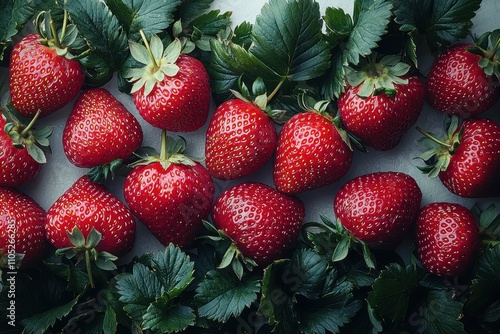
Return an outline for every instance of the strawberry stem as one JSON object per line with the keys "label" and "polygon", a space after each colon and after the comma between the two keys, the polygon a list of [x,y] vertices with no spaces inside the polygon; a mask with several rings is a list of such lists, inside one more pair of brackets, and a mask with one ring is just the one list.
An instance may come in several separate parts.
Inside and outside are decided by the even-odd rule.
{"label": "strawberry stem", "polygon": [[161,134],[161,138],[160,155],[160,161],[166,161],[167,159],[167,139],[166,132],[164,129]]}
{"label": "strawberry stem", "polygon": [[90,250],[86,249],[88,250],[85,250],[85,264],[88,277],[91,288],[95,288],[95,284],[94,284],[92,271],[91,266],[90,254]]}
{"label": "strawberry stem", "polygon": [[24,137],[31,129],[36,122],[40,115],[40,111],[39,109],[31,120],[30,122],[23,130],[20,134],[21,137]]}
{"label": "strawberry stem", "polygon": [[445,147],[450,150],[452,149],[452,145],[436,138],[421,128],[417,126],[416,129],[418,131],[426,137],[439,144]]}
{"label": "strawberry stem", "polygon": [[269,103],[274,97],[278,92],[283,84],[285,80],[285,78],[282,78],[278,84],[275,88],[267,98],[267,102]]}
{"label": "strawberry stem", "polygon": [[159,69],[159,67],[153,54],[152,54],[150,46],[144,33],[142,29],[140,31],[141,37],[144,43],[149,55],[152,62],[153,67],[154,71],[160,70]]}
{"label": "strawberry stem", "polygon": [[52,33],[53,37],[54,44],[58,49],[62,48],[61,45],[61,43],[57,33],[57,30],[53,21],[51,19],[50,24],[50,29]]}
{"label": "strawberry stem", "polygon": [[62,26],[61,35],[61,40],[64,40],[64,38],[66,31],[67,22],[68,18],[67,12],[68,11],[64,10],[63,22]]}

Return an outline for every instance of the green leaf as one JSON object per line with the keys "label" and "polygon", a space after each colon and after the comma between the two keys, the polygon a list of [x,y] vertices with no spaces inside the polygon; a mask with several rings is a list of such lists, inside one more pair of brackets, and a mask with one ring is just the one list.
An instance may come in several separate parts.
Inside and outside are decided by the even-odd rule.
{"label": "green leaf", "polygon": [[34,6],[33,2],[24,0],[2,0],[0,3],[0,60],[3,60],[4,51],[12,41],[12,37],[16,35],[24,26],[34,14]]}
{"label": "green leaf", "polygon": [[353,28],[353,22],[351,17],[347,12],[346,14],[342,8],[337,8],[327,7],[325,11],[324,19],[326,26],[326,32],[329,41],[332,45],[334,47],[347,38],[351,32]]}
{"label": "green leaf", "polygon": [[213,320],[222,322],[226,322],[231,316],[235,317],[239,316],[244,309],[250,306],[253,302],[257,300],[257,294],[260,290],[260,282],[259,277],[255,275],[251,275],[240,280],[233,274],[232,270],[228,268],[223,270],[213,270],[207,273],[205,279],[200,282],[196,290],[195,301],[199,306],[198,311],[200,316]]}
{"label": "green leaf", "polygon": [[175,333],[184,330],[189,326],[195,324],[195,315],[193,310],[189,307],[181,305],[175,305],[172,307],[168,307],[162,300],[151,304],[143,318],[143,323],[144,329],[149,329],[153,331],[153,333]]}
{"label": "green leaf", "polygon": [[343,52],[338,46],[332,51],[331,60],[332,65],[326,74],[324,80],[321,80],[320,83],[321,93],[325,99],[334,99],[339,97],[342,92],[343,94],[346,81],[345,79],[346,71],[346,63]]}
{"label": "green leaf", "polygon": [[69,302],[65,304],[51,309],[42,313],[21,320],[21,324],[25,327],[23,333],[32,334],[45,332],[54,325],[56,321],[61,319],[69,314],[78,301],[81,295],[79,295]]}
{"label": "green leaf", "polygon": [[230,19],[231,13],[227,12],[220,14],[220,10],[213,10],[197,17],[189,23],[189,28],[193,29],[196,28],[201,34],[201,36],[211,36],[215,37],[219,32],[226,29],[230,25],[231,21]]}
{"label": "green leaf", "polygon": [[254,44],[250,47],[249,51],[271,68],[281,77],[296,81],[305,81],[322,75],[329,66],[329,48],[321,33],[322,23],[318,3],[308,0],[270,0],[269,4],[265,4],[261,10],[261,14],[257,16],[253,31],[253,38]]}
{"label": "green leaf", "polygon": [[346,60],[349,64],[356,65],[359,63],[361,57],[367,56],[371,54],[373,49],[377,47],[377,42],[381,41],[381,36],[387,32],[389,21],[392,14],[392,5],[389,1],[381,0],[376,0],[370,7],[360,12],[354,27],[347,40],[344,53]]}
{"label": "green leaf", "polygon": [[117,329],[117,317],[115,312],[112,307],[108,305],[106,308],[104,317],[103,322],[103,333],[106,334],[111,334],[116,333]]}
{"label": "green leaf", "polygon": [[204,13],[208,9],[209,9],[214,0],[183,0],[181,4],[178,9],[179,17],[181,17],[184,23],[188,24],[194,19],[198,17]]}
{"label": "green leaf", "polygon": [[427,294],[425,303],[422,307],[421,312],[422,321],[418,321],[420,325],[419,329],[422,333],[435,334],[466,334],[463,323],[460,320],[462,316],[462,309],[463,305],[461,303],[451,299],[451,291],[445,290],[429,290]]}
{"label": "green leaf", "polygon": [[292,256],[290,264],[290,271],[287,277],[287,284],[290,290],[294,292],[302,295],[310,299],[318,299],[323,291],[329,268],[328,262],[316,252],[310,249],[301,249]]}
{"label": "green leaf", "polygon": [[372,290],[368,295],[367,301],[376,312],[384,317],[389,318],[393,322],[397,322],[401,320],[405,317],[408,308],[410,296],[412,292],[418,285],[418,277],[416,271],[410,266],[405,268],[399,264],[391,263],[385,270],[381,271],[380,275],[375,281],[373,285]]}

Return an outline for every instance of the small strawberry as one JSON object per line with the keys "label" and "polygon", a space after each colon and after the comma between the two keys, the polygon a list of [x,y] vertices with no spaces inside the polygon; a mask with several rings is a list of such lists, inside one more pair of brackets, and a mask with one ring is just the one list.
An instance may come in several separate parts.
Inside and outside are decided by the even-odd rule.
{"label": "small strawberry", "polygon": [[14,269],[10,266],[15,266],[12,261],[15,261],[14,254],[23,254],[21,265],[23,267],[36,265],[42,260],[48,247],[48,244],[45,238],[45,219],[46,213],[33,199],[15,189],[0,187],[0,253],[5,257],[2,262],[6,259],[7,268]]}
{"label": "small strawberry", "polygon": [[49,148],[49,138],[52,133],[53,128],[49,126],[41,127],[35,130],[33,127],[40,113],[37,113],[27,126],[23,124],[11,114],[2,109],[6,117],[0,112],[0,186],[17,186],[25,183],[33,179],[39,172],[42,164],[46,162],[46,158],[43,149]]}
{"label": "small strawberry", "polygon": [[323,110],[311,110],[306,112],[296,114],[287,121],[280,132],[273,169],[274,184],[279,191],[290,194],[297,193],[321,187],[333,183],[346,174],[352,164],[353,152],[349,145],[349,140],[346,133],[338,125],[338,119],[334,118]]}
{"label": "small strawberry", "polygon": [[416,224],[416,232],[415,236],[418,255],[423,266],[426,270],[436,275],[446,277],[460,275],[470,268],[479,252],[481,245],[481,241],[478,223],[475,217],[471,211],[463,206],[458,204],[438,202],[429,204],[423,207],[420,212]]}
{"label": "small strawberry", "polygon": [[496,49],[489,51],[487,34],[478,45],[470,44],[457,44],[446,50],[437,57],[427,77],[426,90],[426,101],[434,108],[445,113],[466,117],[480,113],[492,107],[498,100],[500,96],[500,87],[498,81],[500,74],[500,60],[496,54],[498,46],[498,41],[491,41]]}
{"label": "small strawberry", "polygon": [[142,34],[145,46],[134,42],[130,42],[130,50],[133,57],[140,63],[146,65],[142,68],[132,68],[125,75],[133,84],[131,91],[134,102],[141,116],[152,125],[163,130],[175,132],[194,132],[203,126],[207,120],[210,104],[210,81],[207,71],[199,60],[186,54],[181,54],[182,43],[176,38],[164,51],[162,41],[155,34],[150,38],[152,43],[148,44],[144,34]]}
{"label": "small strawberry", "polygon": [[214,203],[212,215],[214,225],[231,238],[244,256],[253,260],[259,265],[264,266],[285,255],[296,243],[305,214],[304,204],[298,199],[281,193],[275,189],[261,183],[251,182],[245,182],[228,189],[222,193]]}
{"label": "small strawberry", "polygon": [[124,160],[132,155],[141,145],[143,138],[143,133],[140,125],[136,118],[108,91],[102,88],[88,90],[82,93],[75,103],[64,128],[62,139],[64,151],[70,162],[78,167],[87,168],[97,167],[97,174],[91,173],[96,179],[100,179],[99,170],[106,175],[110,165],[116,167],[115,162]]}
{"label": "small strawberry", "polygon": [[160,155],[152,154],[133,164],[134,168],[126,178],[124,186],[124,197],[132,212],[152,233],[164,245],[171,243],[184,248],[190,245],[203,229],[203,220],[207,219],[211,208],[214,194],[214,184],[207,170],[201,164],[182,154],[185,148],[185,142],[182,138],[176,141],[172,137],[167,138],[163,130]]}
{"label": "small strawberry", "polygon": [[418,77],[408,75],[409,66],[398,62],[397,58],[390,56],[382,58],[379,63],[370,63],[367,68],[359,71],[350,70],[347,75],[348,85],[345,92],[341,94],[338,100],[338,105],[340,116],[347,131],[360,138],[364,144],[380,151],[387,151],[397,146],[410,127],[415,123],[421,112],[424,101],[424,85]]}
{"label": "small strawberry", "polygon": [[121,256],[130,251],[134,244],[136,228],[136,223],[129,209],[115,196],[106,190],[104,186],[91,181],[85,174],[78,179],[62,196],[57,199],[47,211],[46,228],[47,239],[58,249],[84,245],[72,245],[69,234],[73,232],[76,227],[84,237],[88,236],[93,229],[97,230],[103,237],[95,247],[97,251],[110,253],[117,256]]}
{"label": "small strawberry", "polygon": [[45,116],[65,106],[77,95],[84,83],[85,76],[79,62],[75,60],[69,52],[68,47],[76,38],[75,30],[63,28],[61,34],[53,34],[50,29],[45,31],[45,36],[40,35],[41,31],[28,35],[15,45],[10,56],[9,71],[9,76],[11,103],[22,116],[32,118],[38,110],[41,116]]}
{"label": "small strawberry", "polygon": [[378,172],[359,176],[349,181],[340,188],[334,199],[334,210],[336,217],[350,234],[359,240],[367,244],[370,248],[389,249],[398,246],[403,240],[409,231],[416,218],[420,205],[422,193],[416,181],[409,175],[399,172]]}
{"label": "small strawberry", "polygon": [[236,98],[225,101],[217,107],[210,121],[206,134],[205,155],[206,167],[213,177],[224,180],[237,179],[253,173],[262,167],[272,156],[276,148],[277,138],[276,129],[272,119],[257,105],[245,99]]}
{"label": "small strawberry", "polygon": [[444,186],[451,192],[459,196],[468,198],[491,197],[500,197],[500,172],[500,126],[490,119],[468,119],[462,122],[455,116],[447,117],[445,122],[446,135],[445,139],[440,139],[434,134],[430,134],[421,129],[416,128],[426,136],[419,140],[419,144],[429,150],[418,157],[427,164],[418,168],[432,178],[439,177]]}

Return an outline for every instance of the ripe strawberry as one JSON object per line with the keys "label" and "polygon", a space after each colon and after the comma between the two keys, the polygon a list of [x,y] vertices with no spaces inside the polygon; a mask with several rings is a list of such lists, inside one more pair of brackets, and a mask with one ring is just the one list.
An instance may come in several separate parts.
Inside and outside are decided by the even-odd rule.
{"label": "ripe strawberry", "polygon": [[454,276],[463,274],[466,270],[470,268],[479,252],[481,243],[478,223],[470,210],[458,204],[440,202],[428,204],[421,209],[416,224],[416,240],[417,252],[421,262],[425,269],[430,272],[439,276]]}
{"label": "ripe strawberry", "polygon": [[274,184],[279,191],[290,194],[313,189],[333,183],[346,174],[352,164],[353,152],[347,143],[344,134],[335,124],[330,116],[323,112],[310,111],[296,114],[286,122],[280,133],[273,170]]}
{"label": "ripe strawberry", "polygon": [[174,141],[171,137],[167,139],[163,130],[161,152],[159,156],[147,156],[144,161],[139,161],[127,177],[124,186],[124,197],[132,212],[152,233],[162,244],[173,243],[180,247],[188,247],[203,229],[203,221],[208,217],[214,196],[214,187],[213,182],[207,170],[199,163],[182,154],[185,148],[185,140]]}
{"label": "ripe strawberry", "polygon": [[67,120],[63,133],[62,141],[64,151],[70,162],[78,167],[89,168],[110,164],[114,161],[119,159],[123,160],[131,156],[141,145],[143,138],[143,132],[138,121],[110,92],[102,88],[88,90],[82,93],[75,103],[72,111]]}
{"label": "ripe strawberry", "polygon": [[402,242],[416,218],[420,205],[422,193],[415,180],[407,174],[399,172],[377,172],[359,176],[349,181],[341,187],[334,199],[334,210],[336,217],[346,229],[356,238],[366,243],[369,247],[382,249],[393,248]]}
{"label": "ripe strawberry", "polygon": [[42,260],[48,247],[48,244],[45,238],[45,219],[46,213],[33,199],[15,189],[0,187],[0,247],[1,253],[9,259],[12,257],[7,254],[24,254],[21,264],[23,267],[36,265]]}
{"label": "ripe strawberry", "polygon": [[261,183],[251,182],[245,182],[228,189],[222,193],[214,203],[212,215],[214,225],[232,239],[244,256],[253,260],[259,265],[264,266],[285,255],[296,243],[305,214],[304,204],[298,199],[281,193],[275,189]]}
{"label": "ripe strawberry", "polygon": [[107,191],[103,185],[92,182],[85,174],[77,180],[47,211],[46,225],[45,225],[47,237],[51,244],[60,249],[73,246],[67,234],[77,227],[86,238],[93,228],[102,234],[102,238],[95,248],[100,252],[107,252],[117,256],[125,255],[133,246],[135,239],[136,223],[129,209],[116,197]]}
{"label": "ripe strawberry", "polygon": [[497,80],[498,72],[495,78],[490,71],[482,67],[481,62],[489,63],[495,61],[495,52],[480,50],[472,44],[458,44],[448,49],[437,57],[427,78],[426,89],[426,97],[427,101],[433,108],[446,113],[466,117],[480,113],[492,107],[498,100],[500,96],[500,87]]}
{"label": "ripe strawberry", "polygon": [[84,82],[85,77],[81,67],[77,60],[67,58],[68,52],[59,42],[55,43],[51,40],[36,34],[30,34],[15,45],[10,56],[9,73],[11,103],[19,113],[26,117],[33,118],[36,112],[40,110],[40,116],[45,116],[65,106],[78,94]]}
{"label": "ripe strawberry", "polygon": [[150,46],[144,37],[145,46],[134,42],[130,42],[131,55],[139,62],[146,65],[142,68],[133,68],[126,73],[126,77],[134,84],[131,90],[134,102],[141,116],[150,124],[163,130],[177,132],[189,132],[196,131],[204,125],[207,119],[210,105],[210,85],[208,73],[201,62],[195,58],[181,53],[181,43],[177,38],[164,51],[162,43],[158,36],[152,35]]}
{"label": "ripe strawberry", "polygon": [[272,156],[276,148],[277,136],[276,129],[272,119],[260,108],[251,102],[236,98],[224,102],[218,106],[211,119],[206,133],[205,156],[206,167],[213,177],[224,180],[229,180],[244,177],[260,169]]}
{"label": "ripe strawberry", "polygon": [[367,145],[377,150],[384,151],[390,150],[397,146],[407,131],[417,120],[423,107],[424,99],[424,85],[418,77],[408,75],[409,65],[395,62],[394,58],[390,57],[382,59],[380,63],[372,64],[367,71],[349,72],[347,77],[349,84],[345,92],[341,94],[338,100],[339,113],[346,130],[358,137]]}
{"label": "ripe strawberry", "polygon": [[419,140],[419,144],[430,150],[418,157],[425,161],[426,166],[418,168],[432,178],[438,176],[445,187],[451,192],[459,196],[468,198],[489,197],[500,197],[500,172],[500,126],[490,119],[468,119],[460,123],[458,117],[454,116],[446,120],[446,138],[441,140],[419,128],[418,128],[426,137]]}

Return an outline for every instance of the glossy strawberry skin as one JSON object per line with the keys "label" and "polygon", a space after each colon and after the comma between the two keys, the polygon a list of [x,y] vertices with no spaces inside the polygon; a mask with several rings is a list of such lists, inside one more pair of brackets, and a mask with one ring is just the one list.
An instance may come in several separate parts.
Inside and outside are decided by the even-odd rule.
{"label": "glossy strawberry skin", "polygon": [[135,167],[126,178],[124,186],[124,194],[125,200],[133,214],[143,223],[162,244],[166,245],[173,243],[182,248],[188,247],[203,230],[203,220],[208,219],[214,195],[214,187],[212,179],[204,167],[198,163],[193,166],[172,163],[165,170],[159,161],[150,164]]}
{"label": "glossy strawberry skin", "polygon": [[388,249],[396,247],[404,240],[415,220],[419,211],[422,193],[416,181],[409,175],[399,172],[377,172],[359,176],[349,181],[340,188],[334,199],[334,210],[336,217],[346,229],[355,237],[367,243],[370,248]]}
{"label": "glossy strawberry skin", "polygon": [[25,255],[21,263],[21,267],[27,267],[36,266],[44,257],[48,248],[48,244],[45,238],[45,222],[46,212],[30,197],[12,188],[8,188],[0,187],[0,249],[3,249],[4,254],[8,254],[12,251],[16,253],[21,253]]}
{"label": "glossy strawberry skin", "polygon": [[275,189],[261,183],[253,182],[245,182],[228,189],[222,193],[214,203],[212,215],[214,225],[230,237],[235,243],[244,256],[253,259],[259,266],[264,266],[285,255],[296,243],[305,214],[304,204],[299,199],[280,193]]}
{"label": "glossy strawberry skin", "polygon": [[26,148],[17,148],[13,146],[13,142],[9,135],[5,131],[4,129],[7,122],[0,113],[0,186],[9,186],[9,187],[21,185],[33,179],[39,172],[41,168],[41,165],[31,157]]}
{"label": "glossy strawberry skin", "polygon": [[207,72],[202,63],[197,59],[187,55],[181,54],[176,62],[180,69],[178,73],[172,77],[165,76],[164,80],[156,84],[151,93],[146,96],[144,94],[144,87],[133,94],[133,100],[141,116],[149,123],[155,127],[168,131],[175,132],[192,132],[201,128],[207,120],[209,111],[210,101],[210,80]]}
{"label": "glossy strawberry skin", "polygon": [[11,101],[16,110],[25,117],[32,118],[39,109],[41,116],[45,116],[65,106],[78,94],[85,80],[84,74],[79,62],[57,55],[56,51],[39,43],[41,37],[37,34],[29,34],[14,46],[11,54],[9,67],[10,91]]}
{"label": "glossy strawberry skin", "polygon": [[479,252],[481,245],[478,223],[471,211],[459,204],[438,202],[429,204],[423,207],[420,212],[416,224],[416,243],[418,255],[423,266],[426,270],[439,276],[445,277],[461,275],[470,268]]}
{"label": "glossy strawberry skin", "polygon": [[115,196],[106,190],[102,184],[94,183],[85,175],[77,179],[71,187],[60,197],[54,203],[48,210],[45,226],[48,241],[58,249],[72,246],[67,235],[67,231],[72,231],[75,226],[79,228],[86,238],[93,227],[102,234],[102,239],[95,249],[100,252],[105,251],[120,257],[132,249],[135,241],[136,223],[129,209]]}
{"label": "glossy strawberry skin", "polygon": [[206,133],[205,158],[207,169],[214,178],[225,180],[237,179],[253,173],[266,164],[271,158],[276,148],[277,134],[273,121],[258,107],[252,103],[238,99],[232,99],[222,103],[215,111],[211,119]]}
{"label": "glossy strawberry skin", "polygon": [[280,132],[273,169],[274,184],[279,191],[290,194],[297,193],[321,187],[333,183],[346,174],[352,164],[353,152],[344,141],[331,121],[319,113],[313,111],[297,114],[287,121]]}
{"label": "glossy strawberry skin", "polygon": [[362,140],[364,144],[380,151],[387,151],[392,149],[398,145],[406,133],[413,125],[417,120],[422,110],[424,101],[424,85],[418,77],[414,76],[406,76],[402,78],[408,79],[408,84],[395,84],[395,88],[397,92],[395,96],[389,96],[384,93],[374,96],[363,98],[358,96],[361,85],[356,87],[347,87],[345,92],[339,97],[338,104],[340,116],[347,131],[351,132]]}
{"label": "glossy strawberry skin", "polygon": [[[453,193],[462,197],[472,198],[487,197],[500,197],[500,190],[499,186],[500,182],[500,126],[490,119],[468,119],[462,122],[463,129],[462,138],[460,143],[451,156],[449,164],[446,170],[439,173],[439,177],[444,186]],[[456,130],[460,131],[461,127]]]}
{"label": "glossy strawberry skin", "polygon": [[62,139],[64,151],[69,161],[78,167],[87,168],[108,164],[117,159],[125,159],[129,157],[142,145],[143,133],[140,125],[136,118],[108,91],[102,88],[97,88],[84,91],[76,101],[65,125]]}
{"label": "glossy strawberry skin", "polygon": [[500,95],[500,89],[498,83],[494,81],[492,77],[486,75],[484,71],[478,64],[482,57],[465,49],[473,45],[459,44],[450,48],[438,56],[427,78],[426,87],[426,100],[432,107],[445,113],[457,115],[464,117],[475,115],[489,109],[497,102]]}

